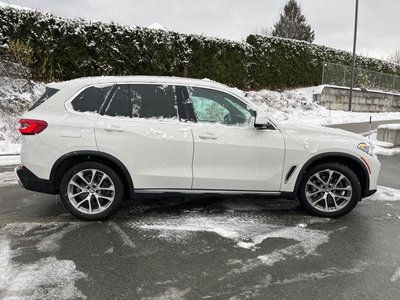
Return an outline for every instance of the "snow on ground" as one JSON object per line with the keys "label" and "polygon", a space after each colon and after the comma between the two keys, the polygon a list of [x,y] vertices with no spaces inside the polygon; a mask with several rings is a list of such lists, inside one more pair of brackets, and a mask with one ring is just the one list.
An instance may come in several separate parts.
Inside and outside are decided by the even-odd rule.
{"label": "snow on ground", "polygon": [[330,110],[313,102],[313,95],[321,93],[324,86],[317,86],[315,87],[301,88],[297,89],[282,91],[283,92],[265,90],[248,92],[247,97],[258,105],[263,110],[267,112],[269,116],[279,122],[286,122],[317,125],[340,124],[347,123],[368,122],[371,115],[373,121],[397,119],[400,119],[400,112],[382,113],[375,113],[353,112]]}
{"label": "snow on ground", "polygon": [[360,261],[354,267],[346,268],[342,269],[342,268],[333,267],[322,270],[317,272],[307,273],[300,273],[294,277],[289,279],[278,280],[274,283],[278,285],[294,283],[300,282],[304,282],[312,280],[316,280],[323,279],[335,276],[343,275],[348,274],[355,274],[360,273],[365,270],[368,265],[368,263]]}
{"label": "snow on ground", "polygon": [[[39,241],[36,246],[42,250],[41,241],[46,241],[51,247],[43,247],[48,251],[54,251],[58,246],[54,246],[61,240],[60,235],[65,234],[72,224],[51,223],[47,224],[33,223],[17,223],[15,224],[8,224],[0,228],[0,285],[1,297],[7,299],[79,299],[86,298],[76,286],[76,282],[81,279],[85,279],[87,275],[76,269],[75,263],[70,260],[59,260],[53,255],[39,259],[35,262],[31,263],[23,263],[19,258],[24,256],[24,251],[27,250],[31,255],[35,248],[30,248],[18,247],[21,240],[27,241],[27,236],[29,232],[29,240],[33,240],[34,243]],[[58,234],[47,236],[47,233],[58,232]],[[79,225],[75,224],[75,228]]]}
{"label": "snow on ground", "polygon": [[395,272],[391,278],[390,280],[393,282],[395,282],[400,279],[400,266]]}
{"label": "snow on ground", "polygon": [[1,166],[17,165],[21,163],[21,160],[19,155],[0,155],[0,166]]}
{"label": "snow on ground", "polygon": [[400,201],[400,190],[387,187],[379,186],[377,192],[373,195],[365,199],[365,200],[376,201]]}
{"label": "snow on ground", "polygon": [[0,173],[0,186],[8,185],[17,184],[17,180],[16,176],[14,172],[4,172]]}
{"label": "snow on ground", "polygon": [[400,154],[400,147],[393,147],[394,145],[390,143],[378,141],[377,138],[377,130],[373,130],[375,131],[371,131],[370,141],[374,146],[374,153],[380,155],[391,156]]}
{"label": "snow on ground", "polygon": [[[281,238],[295,241],[295,244],[268,254],[259,257],[258,260],[267,265],[271,265],[285,259],[288,256],[305,257],[313,254],[318,246],[327,242],[329,238],[329,233],[314,229],[309,228],[301,224],[291,226],[277,225],[271,222],[247,216],[239,217],[230,214],[218,215],[206,215],[194,213],[185,215],[180,217],[156,220],[142,224],[137,222],[131,223],[132,227],[139,228],[146,231],[153,231],[158,232],[158,237],[167,240],[183,240],[190,237],[193,234],[201,232],[212,232],[222,237],[232,240],[237,247],[252,250],[256,250],[263,241],[270,238]],[[313,218],[319,222],[325,222],[329,219]]]}

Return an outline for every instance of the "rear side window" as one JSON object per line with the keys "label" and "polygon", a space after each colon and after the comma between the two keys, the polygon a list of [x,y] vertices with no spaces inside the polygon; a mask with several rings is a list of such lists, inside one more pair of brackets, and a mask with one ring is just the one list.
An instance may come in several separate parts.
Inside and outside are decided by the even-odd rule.
{"label": "rear side window", "polygon": [[106,109],[105,115],[116,117],[115,116],[143,118],[174,118],[178,117],[175,90],[175,86],[148,84],[128,84],[124,85],[119,85],[115,90]]}
{"label": "rear side window", "polygon": [[101,107],[112,87],[113,86],[101,87],[97,87],[93,86],[86,89],[79,94],[71,103],[74,110],[80,112],[99,112]]}
{"label": "rear side window", "polygon": [[29,111],[30,111],[36,108],[42,104],[48,99],[58,92],[59,90],[54,88],[46,87],[44,94],[30,107]]}

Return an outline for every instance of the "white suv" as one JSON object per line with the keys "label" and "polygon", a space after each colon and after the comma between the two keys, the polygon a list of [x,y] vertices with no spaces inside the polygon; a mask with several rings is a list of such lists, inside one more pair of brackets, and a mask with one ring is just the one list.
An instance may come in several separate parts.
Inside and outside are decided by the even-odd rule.
{"label": "white suv", "polygon": [[277,124],[257,110],[257,106],[231,88],[211,81],[169,77],[132,76],[128,77],[107,77],[85,78],[50,84],[45,93],[23,117],[20,121],[20,132],[22,136],[21,166],[16,169],[20,182],[26,189],[51,194],[59,194],[66,208],[76,217],[88,220],[104,219],[116,211],[123,199],[133,198],[137,193],[162,193],[175,192],[184,193],[257,194],[298,199],[311,214],[327,217],[338,217],[351,211],[362,198],[373,194],[376,190],[380,165],[366,139],[359,135],[334,129]]}

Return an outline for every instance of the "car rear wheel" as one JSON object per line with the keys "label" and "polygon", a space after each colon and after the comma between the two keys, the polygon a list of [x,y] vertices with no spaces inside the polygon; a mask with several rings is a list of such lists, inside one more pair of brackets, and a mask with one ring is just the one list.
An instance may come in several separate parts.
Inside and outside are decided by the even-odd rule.
{"label": "car rear wheel", "polygon": [[359,179],[351,169],[339,163],[325,163],[311,168],[310,170],[306,172],[302,181],[299,192],[299,199],[307,211],[317,216],[326,217],[339,217],[351,212],[361,199],[361,187]]}
{"label": "car rear wheel", "polygon": [[75,216],[80,219],[87,220],[100,220],[105,219],[112,215],[118,208],[121,202],[123,195],[123,185],[119,176],[109,167],[103,164],[96,162],[87,162],[78,164],[67,171],[62,180],[60,186],[60,197],[65,207]]}

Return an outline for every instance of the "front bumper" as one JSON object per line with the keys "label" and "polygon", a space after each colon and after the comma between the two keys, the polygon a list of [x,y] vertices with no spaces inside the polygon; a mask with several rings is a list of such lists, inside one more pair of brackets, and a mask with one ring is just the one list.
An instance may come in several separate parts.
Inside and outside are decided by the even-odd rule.
{"label": "front bumper", "polygon": [[15,168],[14,172],[16,173],[20,186],[28,190],[44,193],[49,194],[56,194],[54,187],[54,186],[50,180],[47,180],[39,178],[24,166],[19,166]]}

